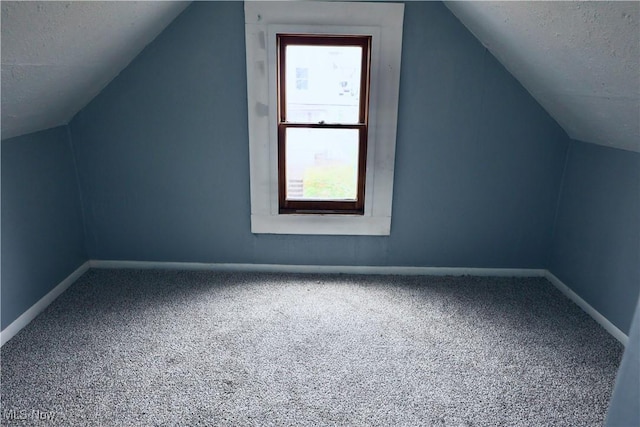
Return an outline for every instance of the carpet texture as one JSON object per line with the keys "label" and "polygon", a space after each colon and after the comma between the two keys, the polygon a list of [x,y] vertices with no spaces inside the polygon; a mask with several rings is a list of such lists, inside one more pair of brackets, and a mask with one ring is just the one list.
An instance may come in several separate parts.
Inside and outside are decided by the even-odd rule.
{"label": "carpet texture", "polygon": [[523,278],[321,275],[173,271],[91,270],[1,349],[2,425],[127,426],[282,426],[333,425],[368,426],[602,426],[624,347],[543,278]]}

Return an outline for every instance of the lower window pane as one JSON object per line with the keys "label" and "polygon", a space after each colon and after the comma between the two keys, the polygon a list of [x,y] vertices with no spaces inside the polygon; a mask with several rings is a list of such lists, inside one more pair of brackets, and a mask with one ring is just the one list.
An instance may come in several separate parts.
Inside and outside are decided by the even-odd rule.
{"label": "lower window pane", "polygon": [[354,201],[357,197],[359,134],[358,129],[320,129],[286,128],[286,200],[327,200]]}

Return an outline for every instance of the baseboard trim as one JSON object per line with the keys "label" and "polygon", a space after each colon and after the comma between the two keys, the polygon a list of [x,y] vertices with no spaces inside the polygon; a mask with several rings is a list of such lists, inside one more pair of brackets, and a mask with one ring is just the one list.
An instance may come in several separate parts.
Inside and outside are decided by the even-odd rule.
{"label": "baseboard trim", "polygon": [[626,347],[628,342],[628,336],[619,329],[611,322],[577,294],[568,286],[559,279],[552,273],[546,269],[544,277],[548,280],[559,290],[589,315],[608,332]]}
{"label": "baseboard trim", "polygon": [[83,274],[90,268],[90,262],[86,261],[54,288],[21,315],[4,329],[0,333],[0,347],[2,346],[17,334],[21,330],[25,327]]}
{"label": "baseboard trim", "polygon": [[442,276],[446,275],[457,276],[469,275],[474,276],[515,277],[544,277],[589,315],[615,338],[626,346],[628,341],[628,336],[621,331],[607,319],[549,271],[545,269],[482,268],[434,267],[388,266],[351,266],[317,265],[256,264],[228,263],[159,262],[148,261],[91,260],[89,265],[93,268],[112,269],[154,269],[187,270],[232,271],[257,272],[316,273],[368,274],[379,275],[425,275]]}
{"label": "baseboard trim", "polygon": [[475,276],[516,277],[544,277],[589,315],[615,338],[626,346],[628,341],[628,336],[619,329],[547,269],[480,268],[436,267],[387,266],[355,266],[260,264],[171,262],[101,260],[91,260],[84,263],[8,326],[0,334],[0,347],[5,344],[49,305],[84,273],[90,268],[103,269],[152,269],[216,271],[307,273],[359,274],[378,275],[403,275],[462,276],[466,275]]}
{"label": "baseboard trim", "polygon": [[165,262],[140,261],[90,260],[90,268],[107,269],[152,269],[185,270],[231,271],[250,272],[304,273],[333,273],[379,275],[427,275],[442,276],[446,275],[459,276],[467,275],[478,276],[519,277],[544,277],[546,270],[542,269],[483,268],[430,267],[392,266],[352,266],[264,264],[220,263]]}

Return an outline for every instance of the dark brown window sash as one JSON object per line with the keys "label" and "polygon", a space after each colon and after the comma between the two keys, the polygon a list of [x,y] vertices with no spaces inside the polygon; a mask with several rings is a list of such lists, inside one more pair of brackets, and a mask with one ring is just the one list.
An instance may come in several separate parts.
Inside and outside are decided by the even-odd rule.
{"label": "dark brown window sash", "polygon": [[[370,64],[371,36],[277,34],[277,61],[278,127],[278,172],[279,214],[352,214],[363,215],[364,209],[368,129],[368,109],[370,93]],[[362,58],[360,88],[359,124],[326,123],[287,123],[286,118],[286,92],[285,88],[286,76],[286,49],[288,45],[351,46],[362,46]],[[359,146],[357,192],[356,200],[286,200],[286,128],[347,129],[357,129],[359,133]]]}

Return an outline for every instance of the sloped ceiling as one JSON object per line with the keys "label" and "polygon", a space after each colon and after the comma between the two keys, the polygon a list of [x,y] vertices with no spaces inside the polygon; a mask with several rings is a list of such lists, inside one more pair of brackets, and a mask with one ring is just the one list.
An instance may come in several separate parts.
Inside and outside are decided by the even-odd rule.
{"label": "sloped ceiling", "polygon": [[[522,84],[574,139],[640,152],[640,2],[491,2],[470,1],[444,3],[458,18]],[[12,2],[2,1],[2,139],[66,123],[97,94],[151,41],[187,6],[188,2],[159,1],[125,2]]]}
{"label": "sloped ceiling", "polygon": [[454,14],[520,82],[573,139],[640,152],[640,2],[490,2],[468,1],[444,3]]}
{"label": "sloped ceiling", "polygon": [[1,1],[1,79],[2,99],[1,118],[3,139],[65,124],[106,86],[149,43],[187,6],[189,2],[164,1],[160,2],[96,1],[57,2]]}

